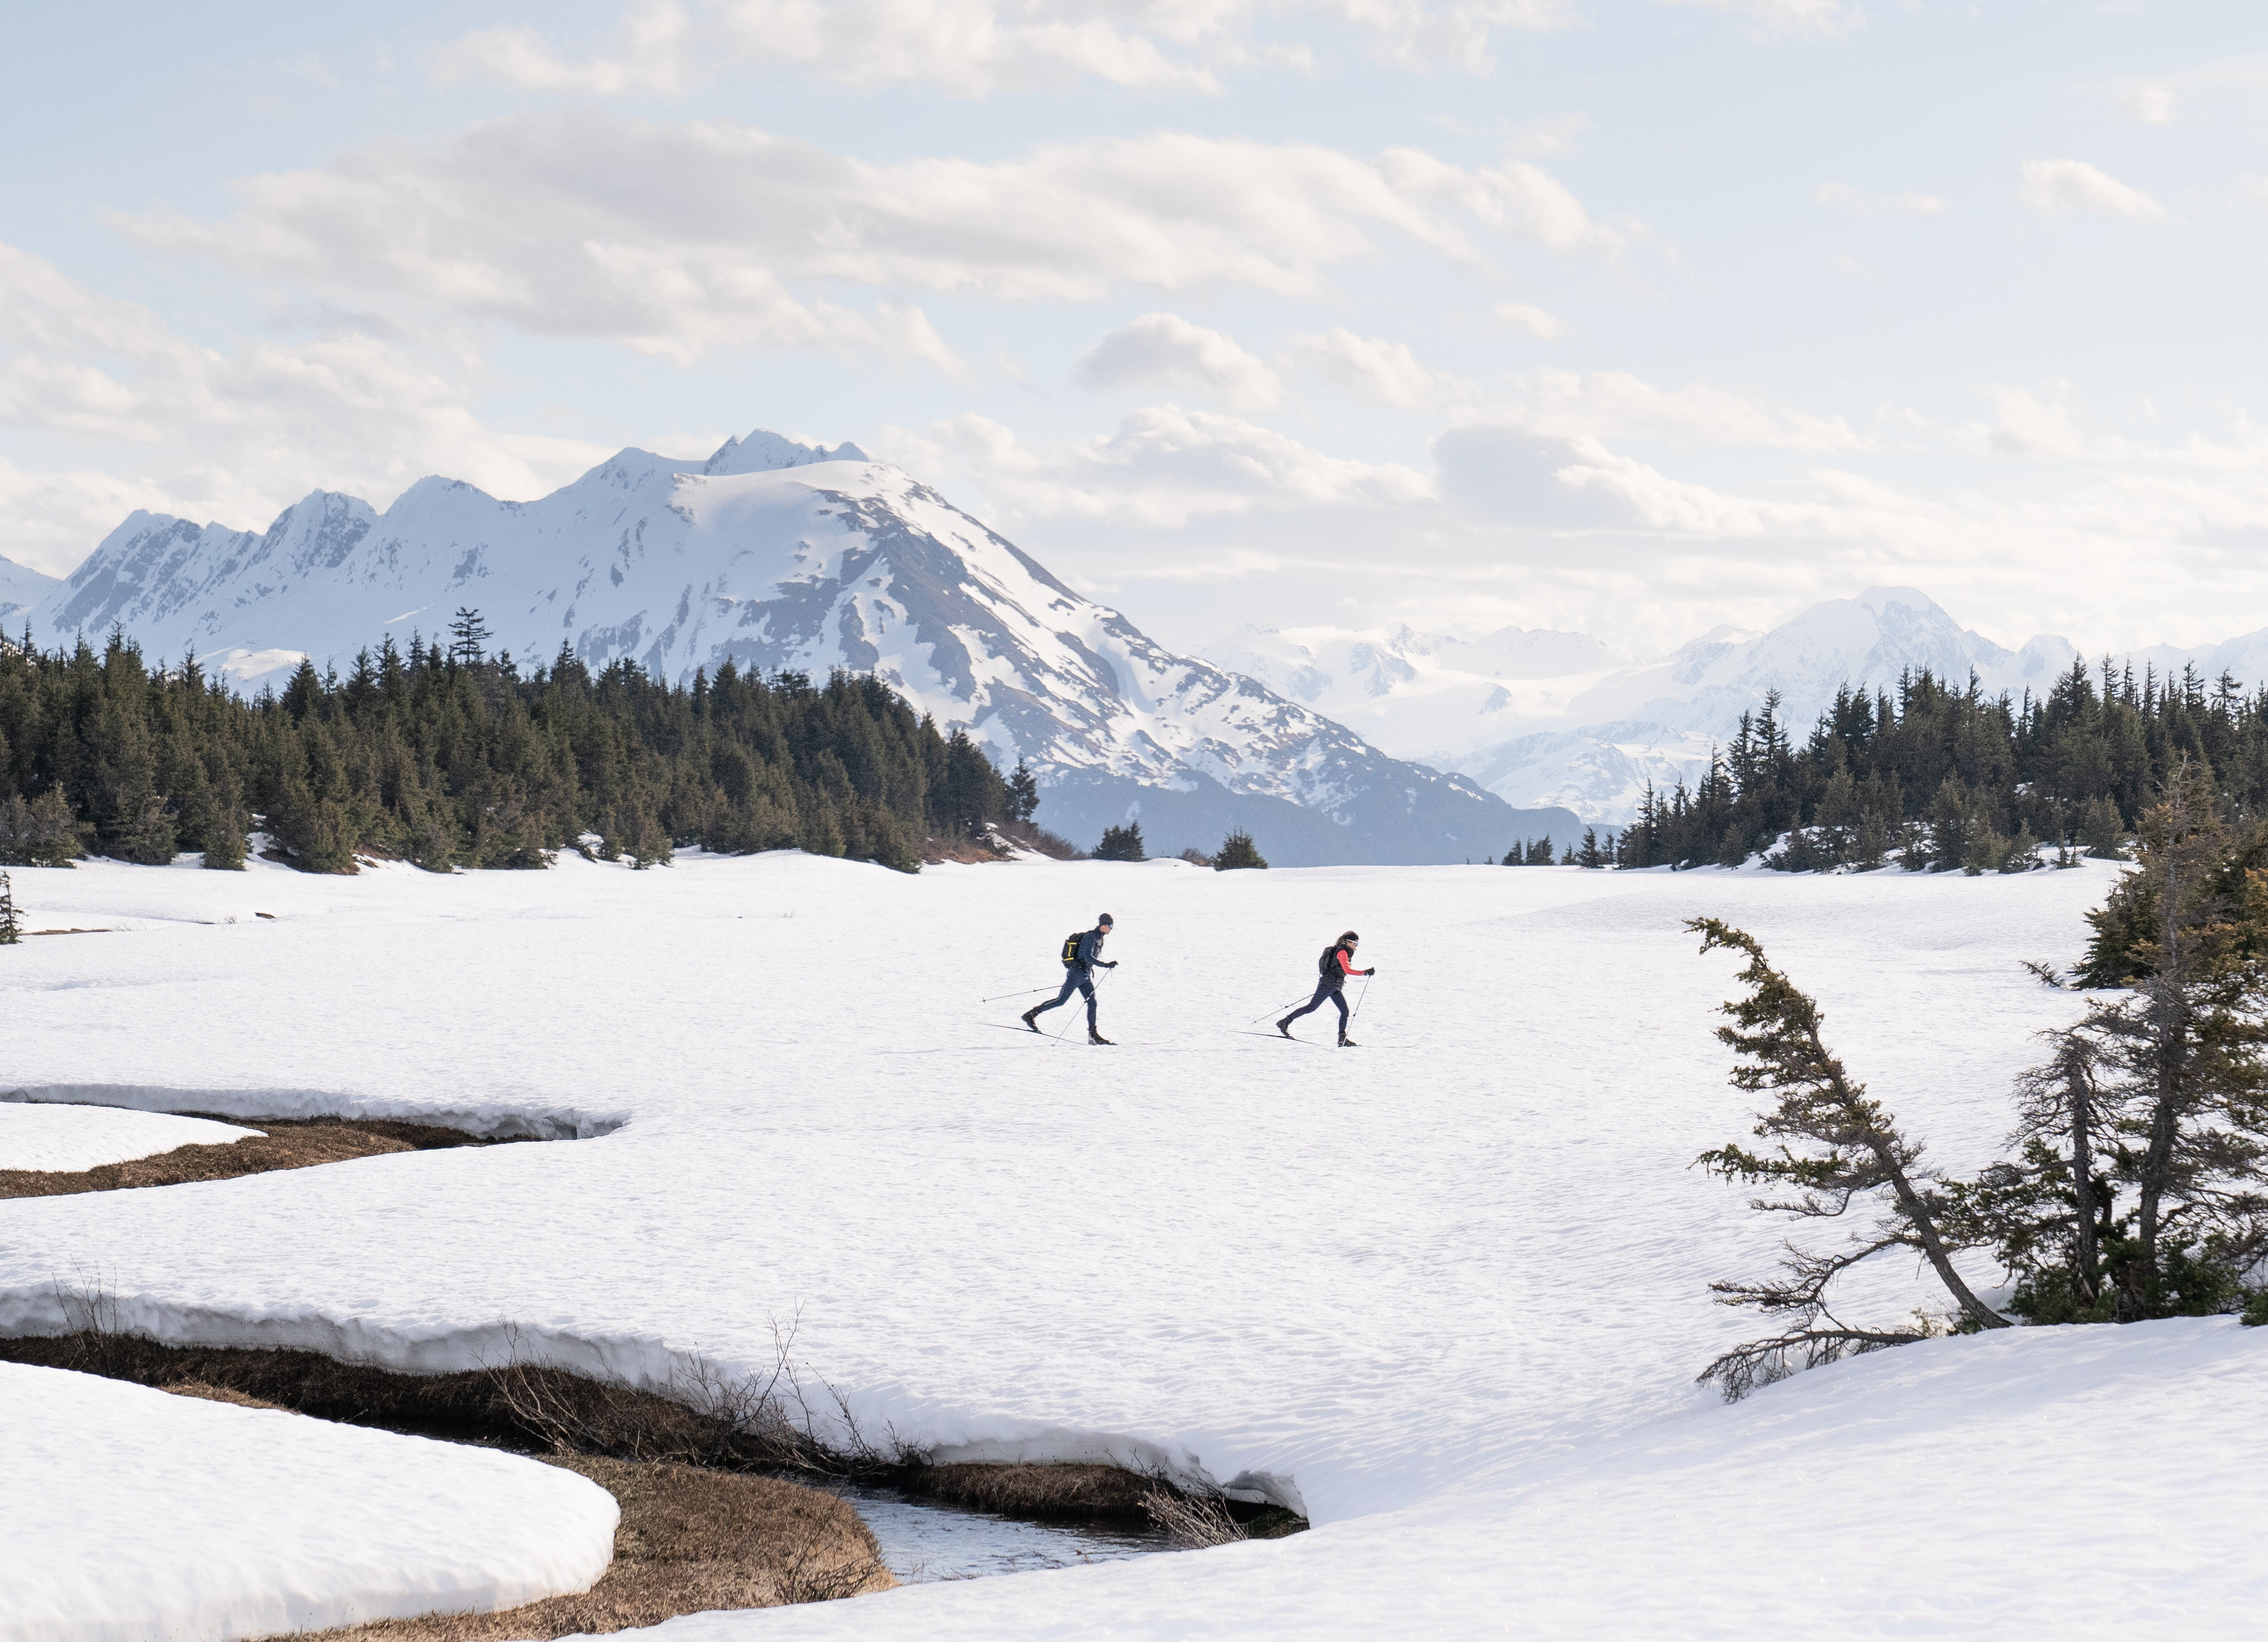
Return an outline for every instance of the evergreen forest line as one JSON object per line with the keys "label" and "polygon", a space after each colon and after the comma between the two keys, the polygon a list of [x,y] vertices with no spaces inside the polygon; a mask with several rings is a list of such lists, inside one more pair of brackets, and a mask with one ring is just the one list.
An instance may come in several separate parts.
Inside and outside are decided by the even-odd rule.
{"label": "evergreen forest line", "polygon": [[[1895,691],[1841,690],[1802,745],[1795,745],[1771,694],[1761,714],[1743,714],[1738,734],[1696,787],[1646,792],[1635,820],[1614,837],[1593,831],[1565,847],[1557,864],[1631,868],[1737,865],[1764,851],[1764,865],[1789,871],[1879,867],[1894,862],[1911,870],[2019,871],[2038,865],[2041,845],[2117,857],[2171,775],[2186,763],[2235,816],[2268,815],[2268,688],[2250,695],[2227,673],[2209,684],[2192,667],[2176,676],[2116,668],[2107,660],[2095,671],[2077,662],[2044,695],[1985,697],[1974,677],[1961,689],[1926,670],[1902,676]],[[1514,847],[1503,865],[1554,864],[1548,838]]]}
{"label": "evergreen forest line", "polygon": [[153,667],[124,635],[51,653],[0,638],[0,863],[61,865],[89,853],[149,864],[201,851],[210,868],[240,868],[256,826],[292,865],[312,871],[353,872],[357,856],[404,859],[427,869],[541,867],[564,847],[646,867],[690,846],[731,854],[789,847],[917,871],[926,839],[981,837],[989,824],[1030,822],[1037,786],[1023,766],[1005,779],[961,730],[943,733],[875,678],[837,672],[821,684],[790,671],[765,679],[727,664],[683,687],[659,682],[626,660],[593,673],[568,650],[525,676],[508,654],[489,657],[478,612],[460,610],[449,647],[413,636],[406,655],[388,637],[343,675],[302,662],[284,689],[246,698],[188,656],[176,668]]}

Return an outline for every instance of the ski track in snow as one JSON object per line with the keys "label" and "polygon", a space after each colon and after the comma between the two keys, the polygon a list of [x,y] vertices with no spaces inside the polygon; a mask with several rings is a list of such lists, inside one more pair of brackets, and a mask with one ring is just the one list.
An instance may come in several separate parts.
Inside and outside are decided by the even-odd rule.
{"label": "ski track in snow", "polygon": [[[1749,1127],[1713,1031],[1737,966],[1679,928],[1704,912],[1743,925],[1824,1008],[1830,1044],[1952,1172],[1997,1155],[2013,1076],[2081,1001],[2038,986],[2021,960],[2073,961],[2112,868],[2002,877],[1375,867],[1214,875],[1173,862],[885,869],[791,854],[728,860],[694,855],[644,874],[565,857],[553,872],[436,877],[391,866],[350,879],[91,866],[17,876],[28,911],[127,931],[101,943],[40,943],[0,964],[4,1092],[220,1111],[471,1113],[493,1128],[594,1136],[574,1143],[405,1154],[202,1186],[0,1204],[0,1330],[56,1328],[55,1276],[108,1274],[126,1318],[173,1340],[304,1345],[415,1369],[471,1367],[512,1327],[551,1360],[659,1381],[685,1355],[768,1371],[775,1323],[794,1322],[797,1362],[844,1393],[861,1424],[959,1458],[1105,1458],[1160,1465],[1305,1506],[1316,1530],[1288,1541],[672,1624],[668,1631],[798,1636],[1746,1634],[1768,1624],[1850,1635],[2098,1633],[2154,1623],[2250,1632],[2264,1578],[2233,1526],[2257,1517],[2268,1436],[2268,1341],[2225,1320],[1943,1340],[1802,1376],[1727,1409],[1692,1374],[1756,1324],[1710,1304],[1706,1283],[1764,1268],[1784,1232],[1689,1163]],[[1101,1006],[1109,1053],[1001,1037],[1029,1000],[976,1000],[1050,980],[1064,933],[1116,915]],[[1310,994],[1315,952],[1349,926],[1378,970],[1347,1053],[1310,1054],[1237,1034]],[[1912,1269],[1883,1263],[1850,1309],[1893,1317],[1943,1299]]]}

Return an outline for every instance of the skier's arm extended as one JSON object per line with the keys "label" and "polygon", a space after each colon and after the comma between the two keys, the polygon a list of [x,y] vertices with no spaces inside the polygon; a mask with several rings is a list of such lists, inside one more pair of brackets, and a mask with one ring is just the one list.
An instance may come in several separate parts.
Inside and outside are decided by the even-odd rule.
{"label": "skier's arm extended", "polygon": [[1368,975],[1374,973],[1374,968],[1359,970],[1354,968],[1351,964],[1351,957],[1348,949],[1342,947],[1337,949],[1337,956],[1344,974],[1349,976]]}

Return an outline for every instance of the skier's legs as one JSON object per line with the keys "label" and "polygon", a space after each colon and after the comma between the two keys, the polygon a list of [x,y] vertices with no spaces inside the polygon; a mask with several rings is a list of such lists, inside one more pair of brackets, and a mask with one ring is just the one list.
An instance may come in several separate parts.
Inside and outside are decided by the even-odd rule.
{"label": "skier's legs", "polygon": [[[1284,1018],[1287,1021],[1299,1018],[1320,1008],[1327,998],[1338,998],[1338,993],[1328,977],[1319,980],[1315,993],[1309,1003],[1293,1011]],[[1344,999],[1339,999],[1339,1007],[1343,1019],[1347,1012]]]}
{"label": "skier's legs", "polygon": [[1091,1035],[1097,1032],[1097,1000],[1096,990],[1091,977],[1082,972],[1079,985],[1085,996],[1087,1016],[1087,1021]]}
{"label": "skier's legs", "polygon": [[1350,1016],[1349,1007],[1344,998],[1343,991],[1335,989],[1331,994],[1332,1001],[1336,1004],[1339,1017],[1338,1035],[1343,1039],[1346,1036]]}
{"label": "skier's legs", "polygon": [[1076,989],[1084,988],[1087,994],[1092,1011],[1093,988],[1085,971],[1074,969],[1067,973],[1057,998],[1035,1007],[1030,1013],[1036,1015],[1058,1007],[1069,1000]]}

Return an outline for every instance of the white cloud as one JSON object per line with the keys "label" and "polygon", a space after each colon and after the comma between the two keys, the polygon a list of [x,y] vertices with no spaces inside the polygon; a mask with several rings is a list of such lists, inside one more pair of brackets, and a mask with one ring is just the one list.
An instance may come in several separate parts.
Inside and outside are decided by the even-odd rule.
{"label": "white cloud", "polygon": [[1391,407],[1408,409],[1434,408],[1468,402],[1478,396],[1478,390],[1469,379],[1424,366],[1408,346],[1379,338],[1365,338],[1339,327],[1320,336],[1294,336],[1279,359],[1285,366],[1320,375],[1361,397]]}
{"label": "white cloud", "polygon": [[2021,196],[2028,205],[2051,215],[2075,209],[2099,211],[2139,220],[2160,220],[2168,213],[2149,194],[2115,180],[2095,167],[2077,160],[2023,161]]}
{"label": "white cloud", "polygon": [[2061,394],[2052,400],[2043,399],[2029,390],[2005,384],[1991,384],[1983,391],[1997,412],[1992,425],[1968,425],[1955,435],[1965,447],[1982,455],[2079,460],[2102,454],[2121,454],[2112,450],[2099,450],[2095,441],[2079,427]]}
{"label": "white cloud", "polygon": [[1114,527],[1179,530],[1198,521],[1351,508],[1373,513],[1424,503],[1432,495],[1430,478],[1406,466],[1334,458],[1248,420],[1164,404],[1131,412],[1113,433],[1036,448],[1023,445],[1011,429],[981,416],[964,415],[923,430],[887,429],[876,442],[881,453],[925,478],[947,467],[983,489],[1003,520],[1016,527],[1035,521],[1101,521]]}
{"label": "white cloud", "polygon": [[2118,106],[2121,111],[2140,122],[2157,124],[2169,123],[2173,120],[2176,100],[2173,88],[2161,82],[2148,82],[2134,86],[2118,98]]}
{"label": "white cloud", "polygon": [[1849,0],[1661,0],[1664,4],[1700,6],[1749,17],[1761,33],[1776,37],[1834,37],[1863,26],[1864,10]]}
{"label": "white cloud", "polygon": [[1313,65],[1305,42],[1272,37],[1267,26],[1282,19],[1322,20],[1358,31],[1379,59],[1421,69],[1439,64],[1486,73],[1493,31],[1553,29],[1572,20],[1572,0],[1130,0],[1102,5],[1074,0],[715,0],[692,10],[674,0],[642,0],[621,18],[611,43],[578,60],[524,25],[468,33],[433,55],[433,75],[443,82],[481,81],[540,92],[604,96],[677,95],[749,64],[784,63],[839,84],[865,88],[921,83],[967,98],[1008,91],[1061,88],[1083,78],[1142,90],[1219,92],[1222,72],[1265,65],[1303,71]]}
{"label": "white cloud", "polygon": [[1894,212],[1911,214],[1937,214],[1948,210],[1947,203],[1940,197],[1914,190],[1894,195],[1870,194],[1838,181],[1821,185],[1814,193],[1817,202],[1863,214]]}
{"label": "white cloud", "polygon": [[87,290],[44,261],[0,242],[0,425],[87,440],[105,453],[110,469],[0,467],[0,503],[13,529],[9,556],[56,574],[68,571],[134,506],[247,527],[264,526],[280,507],[318,485],[354,490],[382,503],[423,474],[444,470],[507,497],[541,494],[604,456],[605,449],[578,441],[502,433],[485,426],[468,410],[464,364],[442,347],[416,350],[342,326],[287,342],[259,337],[221,349],[184,340],[146,308]]}
{"label": "white cloud", "polygon": [[1682,445],[1732,445],[1820,453],[1869,448],[1874,441],[1852,431],[1841,418],[1823,418],[1786,410],[1747,396],[1698,383],[1675,388],[1662,388],[1626,373],[1539,369],[1514,379],[1513,401],[1506,406],[1491,408],[1473,419],[1506,422],[1531,433],[1565,440],[1634,439]]}
{"label": "white cloud", "polygon": [[605,337],[680,360],[735,344],[867,351],[961,368],[920,309],[887,301],[865,310],[796,295],[787,282],[823,281],[1023,299],[1091,300],[1128,284],[1174,291],[1220,283],[1304,297],[1326,292],[1325,270],[1373,251],[1388,233],[1453,260],[1484,266],[1475,230],[1532,238],[1556,250],[1614,252],[1624,234],[1594,220],[1572,194],[1531,164],[1461,168],[1416,149],[1392,149],[1373,162],[1307,142],[1262,143],[1171,132],[1058,144],[994,163],[933,157],[880,166],[726,122],[660,126],[583,110],[515,116],[474,127],[434,147],[387,141],[315,170],[260,176],[242,184],[243,208],[222,224],[149,217],[125,225],[141,243],[364,300],[394,298],[549,335]]}
{"label": "white cloud", "polygon": [[1268,410],[1281,401],[1281,385],[1274,371],[1223,333],[1197,327],[1172,314],[1152,312],[1104,337],[1076,364],[1073,380],[1091,389],[1108,389],[1130,386],[1192,387],[1206,390],[1232,410]]}
{"label": "white cloud", "polygon": [[1550,340],[1565,336],[1567,327],[1561,320],[1539,307],[1508,300],[1495,306],[1495,315],[1514,328],[1539,339]]}

